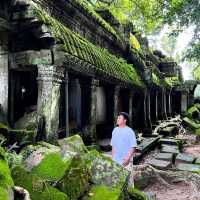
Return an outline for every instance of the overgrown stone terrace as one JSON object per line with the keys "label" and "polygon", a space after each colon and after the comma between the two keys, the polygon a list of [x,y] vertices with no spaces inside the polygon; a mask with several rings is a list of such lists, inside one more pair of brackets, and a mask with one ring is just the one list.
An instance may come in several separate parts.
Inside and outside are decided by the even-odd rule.
{"label": "overgrown stone terrace", "polygon": [[[183,192],[186,186],[191,185],[187,195],[191,199],[198,199],[200,162],[198,152],[199,148],[198,139],[200,132],[199,109],[199,85],[195,83],[183,84],[181,69],[177,64],[157,50],[152,51],[148,46],[148,40],[135,30],[131,23],[122,26],[108,10],[94,10],[85,3],[77,0],[56,0],[52,1],[42,0],[21,0],[11,1],[1,0],[0,5],[0,54],[0,146],[0,200],[39,199],[45,200],[60,199],[66,200],[87,199],[91,200],[148,199],[155,199],[154,191],[160,199],[165,198],[155,188],[153,183],[157,183],[169,191],[180,183],[180,191]],[[104,151],[110,151],[109,143],[116,116],[119,111],[127,111],[130,116],[130,126],[134,128],[138,134],[138,142],[137,153],[134,159],[135,166],[130,173],[112,161]]]}

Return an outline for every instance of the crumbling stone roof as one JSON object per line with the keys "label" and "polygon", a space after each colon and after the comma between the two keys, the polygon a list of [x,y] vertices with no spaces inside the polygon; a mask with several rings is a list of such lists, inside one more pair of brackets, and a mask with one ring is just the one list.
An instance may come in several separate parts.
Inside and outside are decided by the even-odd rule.
{"label": "crumbling stone roof", "polygon": [[57,43],[63,44],[63,48],[66,53],[74,56],[84,61],[89,63],[94,66],[97,71],[119,80],[133,84],[140,87],[144,87],[144,83],[134,67],[131,65],[126,63],[126,61],[111,54],[105,49],[100,48],[96,46],[78,34],[74,32],[69,29],[56,19],[48,14],[47,12],[38,6],[39,5],[34,4],[33,8],[38,19],[48,26],[55,39]]}

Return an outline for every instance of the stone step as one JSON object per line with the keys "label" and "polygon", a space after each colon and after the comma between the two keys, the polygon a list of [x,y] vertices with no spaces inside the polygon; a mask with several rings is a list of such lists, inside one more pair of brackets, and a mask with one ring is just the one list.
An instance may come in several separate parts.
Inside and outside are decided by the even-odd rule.
{"label": "stone step", "polygon": [[185,163],[190,164],[194,163],[194,162],[196,158],[190,155],[183,153],[179,153],[176,158],[175,161],[175,163],[176,165],[180,163]]}
{"label": "stone step", "polygon": [[164,144],[169,145],[173,145],[177,146],[177,142],[178,140],[177,139],[165,138],[161,138],[159,141],[159,142],[161,145]]}
{"label": "stone step", "polygon": [[151,159],[153,160],[148,161],[148,165],[149,164],[158,169],[165,170],[170,168],[171,166],[171,162],[162,160],[155,159]]}
{"label": "stone step", "polygon": [[188,171],[198,173],[200,172],[200,165],[196,164],[188,164],[184,163],[180,163],[176,165],[176,168],[182,171]]}
{"label": "stone step", "polygon": [[142,142],[138,145],[136,149],[137,149],[137,151],[143,154],[150,150],[150,149],[156,145],[160,137],[159,136],[157,137],[148,137],[144,138]]}
{"label": "stone step", "polygon": [[162,143],[161,148],[167,147],[165,148],[173,148],[178,150],[178,146],[176,145],[171,145],[163,144]]}
{"label": "stone step", "polygon": [[171,153],[175,155],[177,155],[179,152],[178,148],[175,146],[162,145],[161,152],[162,153]]}
{"label": "stone step", "polygon": [[173,157],[174,157],[172,153],[158,153],[155,157],[155,159],[160,160],[168,161],[172,163],[173,159]]}

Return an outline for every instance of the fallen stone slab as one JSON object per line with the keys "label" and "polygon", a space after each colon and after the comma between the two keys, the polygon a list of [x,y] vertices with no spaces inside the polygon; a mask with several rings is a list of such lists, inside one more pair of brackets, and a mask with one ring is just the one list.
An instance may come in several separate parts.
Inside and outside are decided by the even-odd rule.
{"label": "fallen stone slab", "polygon": [[186,118],[183,118],[183,123],[182,121],[183,125],[184,125],[188,126],[195,131],[195,134],[200,135],[200,124],[198,123],[197,123],[191,119],[188,118],[188,117],[184,117]]}
{"label": "fallen stone slab", "polygon": [[180,163],[176,165],[176,168],[179,170],[183,171],[187,171],[196,173],[200,173],[200,165],[196,164],[188,164],[184,163]]}
{"label": "fallen stone slab", "polygon": [[176,134],[177,130],[177,126],[167,126],[169,127],[162,128],[159,132],[160,135],[167,136],[172,136]]}
{"label": "fallen stone slab", "polygon": [[137,151],[143,154],[145,153],[153,147],[155,146],[153,145],[156,145],[160,137],[159,136],[157,137],[150,137],[144,138],[144,140],[138,145],[136,149],[137,149]]}
{"label": "fallen stone slab", "polygon": [[200,158],[198,158],[195,160],[195,164],[199,164],[200,166]]}
{"label": "fallen stone slab", "polygon": [[171,167],[171,162],[162,160],[154,159],[151,160],[147,163],[158,169],[165,170]]}
{"label": "fallen stone slab", "polygon": [[161,138],[159,141],[160,144],[163,145],[161,144],[171,145],[175,145],[176,147],[177,143],[178,140],[177,139],[165,138]]}
{"label": "fallen stone slab", "polygon": [[196,158],[192,156],[184,153],[179,153],[176,158],[175,161],[176,166],[178,163],[186,163],[190,164],[194,163],[195,159]]}
{"label": "fallen stone slab", "polygon": [[171,162],[173,161],[173,154],[171,153],[158,153],[155,157],[155,159],[159,160],[163,160]]}
{"label": "fallen stone slab", "polygon": [[177,149],[178,151],[178,146],[176,145],[171,145],[163,144],[162,143],[161,148],[167,147],[165,148],[170,148]]}
{"label": "fallen stone slab", "polygon": [[174,147],[170,146],[165,146],[167,145],[163,146],[162,145],[161,152],[162,153],[171,153],[175,155],[177,155],[179,152],[178,148],[176,148],[173,146]]}

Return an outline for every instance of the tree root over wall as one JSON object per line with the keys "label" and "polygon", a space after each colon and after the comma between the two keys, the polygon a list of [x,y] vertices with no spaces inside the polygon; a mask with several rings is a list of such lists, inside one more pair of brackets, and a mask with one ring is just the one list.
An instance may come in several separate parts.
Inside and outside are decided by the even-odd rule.
{"label": "tree root over wall", "polygon": [[[181,185],[187,185],[188,190],[186,193],[189,197],[190,200],[199,200],[200,198],[200,175],[194,173],[182,171],[166,171],[158,170],[149,165],[145,164],[141,165],[133,166],[130,183],[132,182],[132,184],[134,183],[136,187],[140,189],[145,191],[145,188],[147,188],[151,185],[153,189],[157,184],[160,188],[162,187],[166,192],[168,188],[172,188],[168,190],[173,190],[176,186]],[[178,199],[182,199],[181,197]],[[159,189],[158,192],[160,192]]]}

